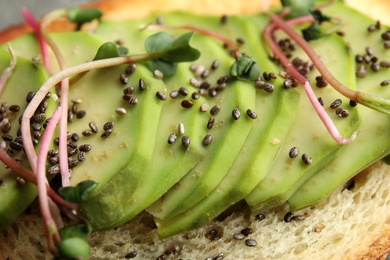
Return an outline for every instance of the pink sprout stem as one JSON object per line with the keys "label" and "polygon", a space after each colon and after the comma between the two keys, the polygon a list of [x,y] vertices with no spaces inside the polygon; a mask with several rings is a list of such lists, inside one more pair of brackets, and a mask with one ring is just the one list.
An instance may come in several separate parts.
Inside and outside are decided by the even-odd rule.
{"label": "pink sprout stem", "polygon": [[29,9],[24,7],[22,10],[22,13],[27,23],[31,26],[34,31],[39,42],[40,47],[44,66],[48,69],[51,74],[52,71],[51,63],[50,61],[49,50],[47,45],[43,37],[41,32],[39,23],[34,17],[30,11]]}
{"label": "pink sprout stem", "polygon": [[[60,104],[62,107],[62,115],[60,120],[59,133],[59,146],[60,170],[62,178],[62,186],[65,187],[70,186],[70,174],[68,162],[67,157],[67,115],[68,107],[69,85],[69,78],[65,78],[61,81]],[[51,38],[45,30],[46,26],[52,22],[53,20],[57,18],[59,14],[55,13],[54,15],[49,14],[43,18],[41,23],[40,30],[42,34],[44,39],[52,50],[58,62],[60,69],[63,70],[66,68],[66,63],[64,58],[60,50],[55,42]],[[64,12],[60,12],[61,15]]]}
{"label": "pink sprout stem", "polygon": [[[356,134],[353,134],[350,138],[346,138],[342,137],[340,133],[329,116],[325,110],[320,104],[312,89],[310,84],[308,80],[300,73],[295,68],[284,54],[276,42],[272,32],[276,29],[273,24],[270,24],[264,29],[263,36],[268,45],[279,59],[283,65],[295,79],[305,86],[304,87],[306,93],[311,103],[315,109],[319,117],[325,126],[332,137],[337,143],[342,144],[346,144],[352,142],[356,138]],[[298,21],[293,21],[289,23],[297,22]]]}
{"label": "pink sprout stem", "polygon": [[3,89],[9,78],[12,74],[12,72],[15,67],[17,63],[17,59],[13,49],[12,48],[9,42],[8,44],[8,49],[10,53],[11,57],[10,63],[8,67],[0,74],[0,94],[1,94]]}
{"label": "pink sprout stem", "polygon": [[354,101],[358,102],[358,96],[357,92],[352,90],[345,86],[340,82],[333,76],[319,57],[317,53],[312,49],[308,42],[297,33],[293,30],[291,28],[287,23],[283,21],[283,19],[274,14],[270,14],[270,18],[272,23],[278,28],[282,29],[288,36],[298,44],[309,57],[319,72],[335,90],[344,96]]}
{"label": "pink sprout stem", "polygon": [[37,171],[36,175],[38,191],[38,198],[40,206],[41,213],[45,224],[46,230],[49,240],[49,249],[53,250],[54,247],[52,243],[52,239],[57,245],[61,241],[57,226],[55,221],[53,218],[48,200],[47,191],[46,166],[46,160],[52,137],[54,133],[57,124],[61,116],[61,112],[62,108],[58,107],[53,114],[46,128],[42,138],[41,145],[38,152],[37,167]]}

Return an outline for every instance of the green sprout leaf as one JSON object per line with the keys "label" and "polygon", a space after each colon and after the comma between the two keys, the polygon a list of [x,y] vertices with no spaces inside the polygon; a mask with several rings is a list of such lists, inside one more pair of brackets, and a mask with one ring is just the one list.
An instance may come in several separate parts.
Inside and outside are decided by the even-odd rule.
{"label": "green sprout leaf", "polygon": [[72,237],[63,240],[57,245],[56,246],[56,252],[57,256],[56,259],[69,259],[67,260],[73,259],[71,260],[80,259],[87,260],[90,252],[90,247],[86,240],[78,237]]}
{"label": "green sprout leaf", "polygon": [[172,42],[164,48],[162,58],[171,62],[180,62],[193,61],[199,58],[200,56],[200,52],[196,49],[190,46],[190,41],[192,38],[194,34],[194,32],[190,32],[181,36]]}
{"label": "green sprout leaf", "polygon": [[84,200],[88,198],[93,191],[97,186],[98,185],[95,181],[89,180],[88,180],[80,182],[77,186],[68,187],[64,187],[60,188],[58,192],[60,195],[62,197],[68,201],[74,203],[79,203]]}
{"label": "green sprout leaf", "polygon": [[236,77],[241,80],[249,80],[253,81],[257,80],[259,76],[261,71],[255,59],[251,57],[247,56],[242,56],[237,60],[235,61],[231,67],[230,72],[231,76]]}
{"label": "green sprout leaf", "polygon": [[59,230],[61,239],[65,239],[73,237],[78,237],[86,240],[91,233],[92,231],[92,227],[88,224],[74,224],[63,228]]}
{"label": "green sprout leaf", "polygon": [[117,47],[114,43],[110,42],[107,42],[100,46],[93,60],[97,60],[109,58],[118,57],[119,56],[119,52]]}
{"label": "green sprout leaf", "polygon": [[92,21],[92,20],[101,18],[103,14],[101,10],[96,8],[83,9],[76,7],[72,8],[67,9],[67,15],[69,20],[80,25],[81,24]]}
{"label": "green sprout leaf", "polygon": [[166,77],[172,76],[176,73],[177,67],[178,62],[192,61],[198,59],[201,53],[196,49],[190,46],[190,42],[195,32],[190,32],[183,35],[176,39],[170,35],[165,32],[159,32],[147,38],[145,42],[145,48],[148,53],[152,54],[157,53],[159,57],[149,60],[149,67],[152,71],[157,70],[161,71]]}
{"label": "green sprout leaf", "polygon": [[335,26],[327,30],[324,30],[321,26],[322,23],[331,21],[331,19],[329,16],[323,15],[321,11],[317,10],[311,12],[312,15],[315,19],[315,21],[308,27],[302,30],[302,34],[304,38],[306,41],[315,40],[328,35],[335,31],[335,29],[339,26]]}

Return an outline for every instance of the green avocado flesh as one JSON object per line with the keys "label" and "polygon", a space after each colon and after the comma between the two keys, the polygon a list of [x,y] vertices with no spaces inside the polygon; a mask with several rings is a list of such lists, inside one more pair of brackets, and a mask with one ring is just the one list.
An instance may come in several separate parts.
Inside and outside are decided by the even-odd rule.
{"label": "green avocado flesh", "polygon": [[[95,230],[115,227],[131,219],[144,210],[154,215],[160,237],[167,237],[203,226],[237,202],[244,200],[255,211],[277,207],[287,202],[294,211],[317,203],[369,165],[389,154],[390,143],[385,133],[390,127],[390,118],[386,115],[362,106],[351,107],[348,99],[329,86],[317,88],[315,78],[321,74],[314,68],[307,75],[317,97],[321,97],[325,108],[342,136],[348,138],[358,130],[358,138],[350,144],[340,145],[333,140],[310,103],[302,85],[286,88],[280,72],[283,68],[269,58],[269,49],[261,35],[269,20],[268,15],[230,16],[225,24],[220,17],[206,16],[177,12],[165,14],[156,14],[145,20],[112,22],[103,20],[93,32],[71,32],[50,34],[63,54],[67,68],[93,60],[99,47],[106,42],[119,42],[129,50],[129,55],[145,53],[145,39],[162,30],[176,38],[189,31],[184,29],[140,28],[162,15],[165,24],[175,26],[192,25],[215,32],[231,40],[244,39],[245,43],[239,44],[241,52],[255,59],[262,72],[274,72],[277,78],[266,81],[275,87],[272,93],[256,87],[253,80],[239,80],[230,76],[230,69],[235,59],[218,39],[196,32],[191,40],[191,46],[199,50],[202,56],[196,61],[179,63],[174,77],[157,78],[150,69],[148,61],[137,63],[135,72],[126,72],[130,64],[93,70],[71,77],[69,100],[68,132],[78,134],[78,140],[70,140],[71,186],[86,180],[95,180],[98,185],[91,195],[80,202],[80,214],[88,220]],[[368,33],[366,27],[376,22],[340,3],[324,8],[324,14],[341,16],[344,24],[338,29],[346,34],[342,37],[335,33],[309,43],[336,78],[349,88],[383,97],[389,97],[389,88],[380,86],[380,82],[388,79],[388,67],[374,73],[367,68],[367,77],[357,79],[355,54],[364,54],[367,46],[372,47],[379,60],[390,60],[389,50],[384,49],[381,34],[386,28]],[[49,76],[47,70],[32,61],[41,51],[34,35],[28,34],[10,42],[19,60],[0,97],[0,103],[17,104],[21,107],[19,112],[7,112],[12,127],[8,134],[15,138],[19,124],[18,119],[27,104],[25,99],[28,92],[37,90]],[[38,193],[35,186],[28,181],[24,187],[16,181],[16,174],[5,166],[0,169],[0,227],[7,226],[30,205]],[[0,45],[0,73],[9,65],[10,55],[6,45]],[[349,116],[341,119],[329,105],[338,98],[342,101],[341,108],[348,110]],[[134,88],[131,97],[139,101],[132,105],[122,97],[130,87]],[[299,58],[306,62],[310,59],[298,48],[292,54],[292,59]],[[59,102],[50,98],[46,118],[50,117]],[[14,151],[14,158],[20,158],[25,166],[29,167],[23,152]],[[289,152],[294,146],[299,149],[298,157],[290,158]],[[51,60],[54,73],[60,69],[52,53]],[[107,122],[114,126],[108,135],[103,128]],[[308,164],[300,157],[305,153],[313,160]],[[204,83],[201,87],[192,85],[190,78]],[[90,151],[81,151],[81,145],[90,145]],[[240,112],[240,118],[233,118],[233,109]],[[256,112],[256,119],[247,114],[248,110]],[[96,125],[98,132],[91,132],[90,124]],[[125,75],[129,82],[120,81],[120,74]],[[126,114],[117,114],[118,107],[125,110]],[[277,32],[278,39],[286,38],[285,34]],[[218,68],[211,67],[216,59],[219,63]],[[220,82],[224,76],[228,76],[227,82]],[[159,98],[157,93],[163,93],[166,98]],[[140,89],[140,81],[145,85],[145,89]],[[49,160],[46,167],[54,166]],[[11,141],[6,141],[6,151]],[[52,149],[58,149],[53,142]]]}

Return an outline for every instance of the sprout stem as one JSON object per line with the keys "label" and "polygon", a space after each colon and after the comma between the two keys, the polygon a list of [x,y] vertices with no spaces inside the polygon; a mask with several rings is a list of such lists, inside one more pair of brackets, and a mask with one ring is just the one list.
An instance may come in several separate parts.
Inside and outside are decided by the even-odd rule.
{"label": "sprout stem", "polygon": [[[67,116],[68,106],[69,84],[69,78],[65,78],[61,81],[60,104],[62,107],[62,115],[60,119],[59,136],[59,146],[60,170],[62,178],[62,186],[65,187],[70,186],[70,174],[68,162],[67,157]],[[41,23],[40,30],[43,37],[46,42],[52,50],[59,64],[60,70],[64,70],[66,67],[66,63],[64,58],[60,50],[55,42],[51,38],[48,34],[45,29],[47,25],[51,23],[55,19],[57,19],[60,15],[64,15],[65,11],[61,10],[59,11],[50,13],[43,18]]]}
{"label": "sprout stem", "polygon": [[52,216],[50,209],[47,193],[46,165],[46,159],[48,151],[50,146],[50,142],[55,130],[57,124],[61,116],[61,112],[62,108],[58,107],[52,116],[46,128],[42,138],[41,145],[38,152],[37,167],[37,173],[36,175],[38,191],[38,198],[40,206],[41,213],[45,224],[46,230],[48,237],[48,245],[50,250],[54,253],[54,247],[52,243],[54,241],[55,245],[56,244],[60,243],[61,239],[57,228],[56,223]]}
{"label": "sprout stem", "polygon": [[283,65],[290,73],[294,78],[304,85],[305,91],[311,103],[315,109],[318,115],[332,137],[337,143],[342,144],[346,144],[352,142],[356,138],[356,134],[353,134],[350,138],[346,138],[342,137],[340,133],[327,113],[324,108],[320,105],[316,96],[312,89],[308,80],[300,73],[297,70],[283,53],[279,46],[275,43],[275,38],[272,32],[275,30],[275,26],[272,24],[270,24],[264,29],[263,36],[266,42]]}
{"label": "sprout stem", "polygon": [[309,57],[319,72],[328,83],[337,91],[344,96],[356,102],[378,111],[386,114],[390,115],[390,99],[378,97],[364,93],[359,91],[355,91],[350,89],[337,80],[331,73],[319,57],[311,47],[308,42],[297,33],[281,18],[274,14],[270,14],[271,22],[275,24],[276,28],[280,28],[296,42],[305,52]]}
{"label": "sprout stem", "polygon": [[27,23],[31,26],[35,33],[39,42],[40,47],[44,66],[48,69],[50,73],[52,73],[52,69],[49,54],[49,50],[47,45],[42,35],[38,21],[37,21],[29,10],[28,8],[22,8],[22,13]]}

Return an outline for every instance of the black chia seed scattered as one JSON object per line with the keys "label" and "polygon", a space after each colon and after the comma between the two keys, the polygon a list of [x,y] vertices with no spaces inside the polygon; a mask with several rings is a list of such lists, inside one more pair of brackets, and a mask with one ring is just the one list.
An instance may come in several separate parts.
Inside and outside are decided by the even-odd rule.
{"label": "black chia seed scattered", "polygon": [[249,109],[247,109],[247,115],[251,118],[253,119],[257,119],[257,115],[253,110]]}
{"label": "black chia seed scattered", "polygon": [[342,100],[341,99],[337,99],[331,103],[330,108],[334,109],[339,107],[342,103]]}
{"label": "black chia seed scattered", "polygon": [[191,108],[193,106],[193,102],[190,100],[184,100],[181,102],[181,106],[184,108]]}
{"label": "black chia seed scattered", "polygon": [[203,145],[207,146],[211,143],[213,139],[211,135],[209,134],[207,134],[204,138],[202,142],[203,144]]}
{"label": "black chia seed scattered", "polygon": [[242,234],[240,233],[235,233],[234,235],[233,233],[233,238],[236,240],[242,240],[246,237]]}
{"label": "black chia seed scattered", "polygon": [[193,92],[191,96],[192,98],[192,99],[196,100],[199,99],[200,96],[198,92]]}
{"label": "black chia seed scattered", "polygon": [[98,133],[98,129],[97,125],[93,122],[89,122],[89,125],[88,123],[90,130],[94,133]]}
{"label": "black chia seed scattered", "polygon": [[356,107],[358,103],[352,100],[351,101],[350,99],[349,104],[351,107]]}
{"label": "black chia seed scattered", "polygon": [[292,221],[294,217],[294,213],[290,212],[287,212],[285,215],[283,221],[284,219],[284,222],[288,223]]}
{"label": "black chia seed scattered", "polygon": [[238,108],[234,108],[232,111],[232,116],[234,120],[238,120],[240,118],[241,114],[239,109]]}
{"label": "black chia seed scattered", "polygon": [[213,115],[217,115],[219,112],[221,108],[219,105],[217,105],[213,106],[210,110],[210,114]]}
{"label": "black chia seed scattered", "polygon": [[241,230],[240,233],[244,235],[246,237],[253,233],[253,229],[251,228],[245,228]]}
{"label": "black chia seed scattered", "polygon": [[211,69],[214,70],[216,70],[219,66],[219,61],[218,60],[214,60],[211,65]]}
{"label": "black chia seed scattered", "polygon": [[257,246],[257,241],[253,239],[246,239],[245,241],[245,245],[249,247],[253,247]]}
{"label": "black chia seed scattered", "polygon": [[380,87],[381,85],[382,87],[390,85],[390,78],[389,80],[385,80],[380,83]]}
{"label": "black chia seed scattered", "polygon": [[126,84],[128,83],[128,76],[127,78],[126,74],[122,73],[123,74],[120,74],[119,78],[121,83],[125,85]]}
{"label": "black chia seed scattered", "polygon": [[180,87],[179,90],[179,94],[182,96],[186,96],[190,93],[189,92],[185,87]]}
{"label": "black chia seed scattered", "polygon": [[215,121],[214,117],[210,117],[210,119],[208,121],[207,125],[207,129],[212,129],[214,125]]}
{"label": "black chia seed scattered", "polygon": [[174,133],[173,133],[169,135],[168,140],[168,144],[173,144],[177,139],[177,135]]}
{"label": "black chia seed scattered", "polygon": [[142,91],[146,89],[146,85],[144,80],[143,79],[139,79],[139,89]]}
{"label": "black chia seed scattered", "polygon": [[349,116],[349,111],[345,109],[341,108],[337,108],[335,112],[335,114],[339,117],[340,117],[344,118]]}
{"label": "black chia seed scattered", "polygon": [[136,68],[137,68],[136,64],[131,64],[126,68],[125,73],[129,75],[135,72]]}
{"label": "black chia seed scattered", "polygon": [[305,154],[302,155],[302,160],[305,164],[309,165],[312,164],[312,159],[309,155]]}
{"label": "black chia seed scattered", "polygon": [[173,99],[177,98],[179,95],[179,91],[177,90],[172,90],[170,93],[170,97]]}
{"label": "black chia seed scattered", "polygon": [[166,93],[160,92],[162,91],[157,91],[156,93],[156,97],[160,100],[165,101],[167,98],[165,94]]}
{"label": "black chia seed scattered", "polygon": [[89,152],[92,148],[92,146],[88,144],[83,144],[81,145],[80,145],[78,149],[80,150],[78,151]]}
{"label": "black chia seed scattered", "polygon": [[292,147],[289,152],[289,156],[290,158],[294,158],[298,156],[299,152],[299,149],[296,147]]}
{"label": "black chia seed scattered", "polygon": [[14,112],[15,113],[20,111],[20,106],[18,105],[11,105],[8,109],[12,112]]}
{"label": "black chia seed scattered", "polygon": [[79,110],[78,112],[77,110],[76,117],[76,118],[80,119],[86,116],[86,111],[84,110]]}
{"label": "black chia seed scattered", "polygon": [[188,147],[190,144],[190,140],[189,136],[182,136],[182,137],[181,141],[183,146]]}
{"label": "black chia seed scattered", "polygon": [[321,96],[320,98],[319,96],[318,101],[321,105],[322,106],[324,106],[324,102]]}
{"label": "black chia seed scattered", "polygon": [[256,220],[261,221],[265,219],[265,215],[261,213],[260,213],[256,215],[255,218]]}

